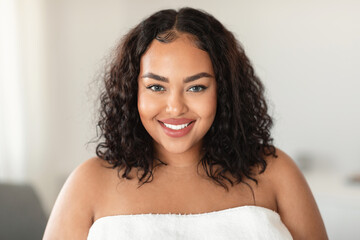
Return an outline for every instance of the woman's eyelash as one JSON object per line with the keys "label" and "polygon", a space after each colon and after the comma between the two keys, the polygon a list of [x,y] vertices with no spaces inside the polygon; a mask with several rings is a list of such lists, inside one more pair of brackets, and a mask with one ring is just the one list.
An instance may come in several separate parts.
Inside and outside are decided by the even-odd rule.
{"label": "woman's eyelash", "polygon": [[208,88],[203,85],[195,85],[197,86],[193,86],[189,88],[189,90],[195,88],[199,89],[200,87],[201,89],[202,90],[194,91],[190,91],[193,92],[199,92],[203,91],[207,89]]}
{"label": "woman's eyelash", "polygon": [[[207,89],[207,87],[203,85],[196,85],[189,88],[190,93],[191,92],[199,92],[203,91]],[[164,87],[160,85],[149,85],[151,86],[147,86],[146,89],[150,89],[150,90],[155,92],[164,91]],[[192,89],[198,89],[196,90],[190,90]]]}
{"label": "woman's eyelash", "polygon": [[160,88],[164,88],[163,89],[165,88],[160,85],[149,85],[151,86],[147,86],[146,89],[149,89],[155,92],[162,91],[158,89]]}

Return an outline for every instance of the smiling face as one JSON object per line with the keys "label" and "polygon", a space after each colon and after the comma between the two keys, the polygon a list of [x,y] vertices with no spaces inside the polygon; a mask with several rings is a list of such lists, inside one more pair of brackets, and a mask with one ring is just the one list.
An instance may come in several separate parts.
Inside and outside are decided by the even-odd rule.
{"label": "smiling face", "polygon": [[169,43],[163,43],[156,40],[153,40],[148,49],[142,57],[140,63],[140,71],[138,81],[138,109],[141,121],[146,130],[154,140],[154,146],[156,151],[175,153],[184,153],[195,149],[200,150],[203,138],[211,126],[215,118],[217,98],[216,93],[216,84],[213,67],[208,53],[196,47],[190,37],[184,33],[182,35],[174,41]]}

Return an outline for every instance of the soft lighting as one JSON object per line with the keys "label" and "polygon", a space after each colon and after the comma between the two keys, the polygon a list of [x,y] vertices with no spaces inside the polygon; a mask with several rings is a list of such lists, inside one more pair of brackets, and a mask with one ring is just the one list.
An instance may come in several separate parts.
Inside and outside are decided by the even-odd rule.
{"label": "soft lighting", "polygon": [[18,24],[17,20],[16,1],[10,0],[0,0],[0,180],[5,181],[18,182],[24,180],[24,146],[23,111],[21,81],[20,82],[21,73],[19,53],[20,52],[19,45]]}

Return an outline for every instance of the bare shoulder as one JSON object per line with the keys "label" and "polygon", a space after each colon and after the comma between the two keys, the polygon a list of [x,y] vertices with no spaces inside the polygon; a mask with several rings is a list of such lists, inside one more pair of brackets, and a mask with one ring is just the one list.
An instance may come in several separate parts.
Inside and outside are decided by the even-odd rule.
{"label": "bare shoulder", "polygon": [[284,152],[279,149],[276,149],[276,153],[278,157],[267,157],[268,166],[265,172],[274,189],[275,193],[278,210],[282,220],[291,233],[294,239],[328,239],[323,221],[311,191],[303,175],[293,160]]}
{"label": "bare shoulder", "polygon": [[95,157],[87,160],[74,169],[67,179],[60,192],[55,203],[51,213],[45,230],[43,239],[86,239],[89,229],[93,222],[94,212],[94,206],[98,192],[101,187],[101,182],[98,181],[101,177],[102,172],[106,165],[103,160]]}

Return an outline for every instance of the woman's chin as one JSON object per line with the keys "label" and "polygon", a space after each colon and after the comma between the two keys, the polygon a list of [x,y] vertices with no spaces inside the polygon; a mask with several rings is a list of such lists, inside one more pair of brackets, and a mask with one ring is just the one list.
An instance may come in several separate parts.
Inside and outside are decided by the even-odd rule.
{"label": "woman's chin", "polygon": [[189,149],[182,145],[183,146],[163,146],[163,151],[164,149],[166,153],[173,154],[182,154],[188,151]]}
{"label": "woman's chin", "polygon": [[158,148],[160,144],[160,148],[157,149],[159,150],[166,154],[166,153],[173,154],[180,154],[184,153],[188,151],[193,147],[192,144],[183,142],[183,141],[176,142],[168,141],[163,141],[165,142],[161,142],[158,146]]}

